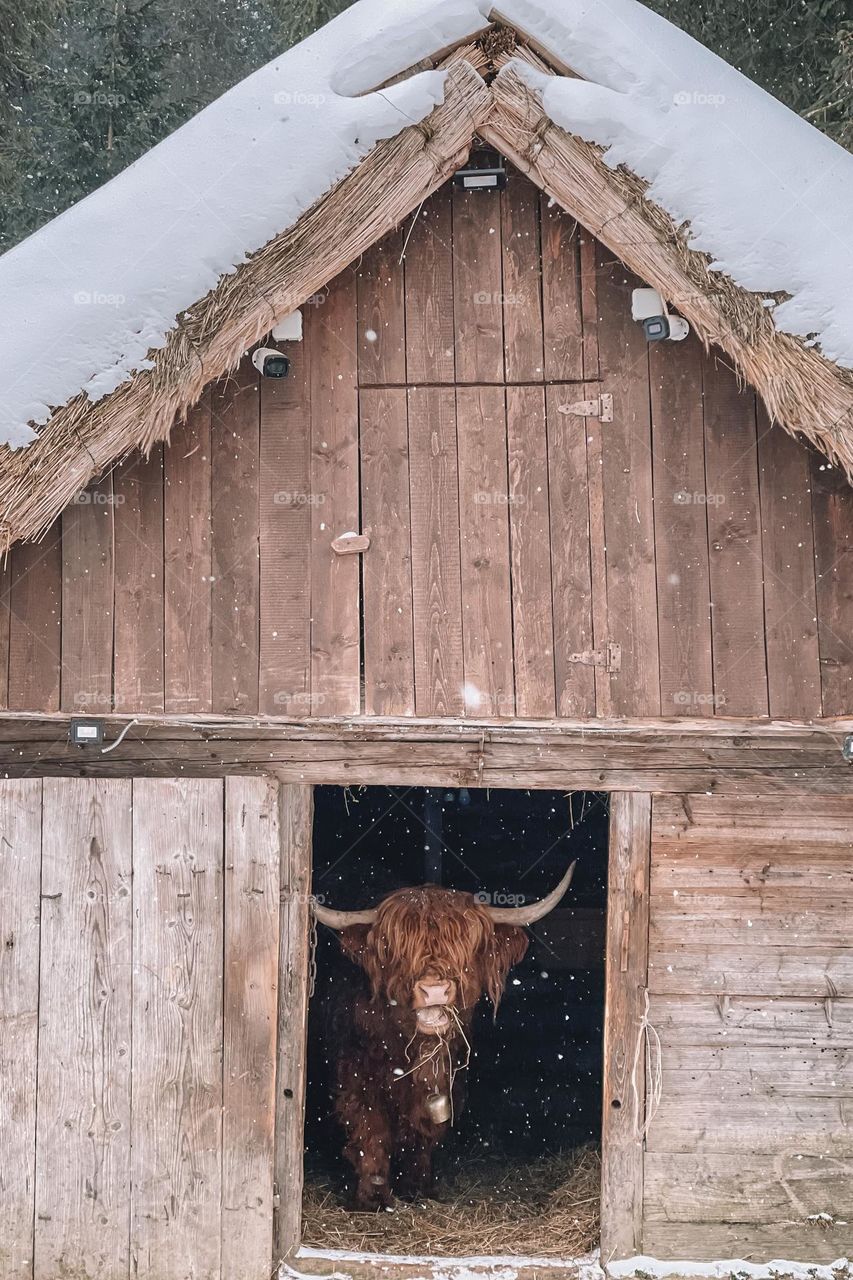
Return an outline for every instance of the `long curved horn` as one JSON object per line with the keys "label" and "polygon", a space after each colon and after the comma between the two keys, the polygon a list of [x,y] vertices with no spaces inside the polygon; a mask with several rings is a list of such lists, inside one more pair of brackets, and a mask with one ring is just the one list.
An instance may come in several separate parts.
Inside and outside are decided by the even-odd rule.
{"label": "long curved horn", "polygon": [[492,920],[497,923],[520,925],[518,926],[530,925],[540,920],[556,907],[570,885],[576,865],[575,859],[559,883],[545,898],[522,907],[487,907],[488,912]]}
{"label": "long curved horn", "polygon": [[313,904],[314,914],[319,921],[332,929],[341,930],[351,925],[360,924],[373,924],[377,916],[377,908],[355,911],[345,911],[332,909],[321,905],[315,900]]}

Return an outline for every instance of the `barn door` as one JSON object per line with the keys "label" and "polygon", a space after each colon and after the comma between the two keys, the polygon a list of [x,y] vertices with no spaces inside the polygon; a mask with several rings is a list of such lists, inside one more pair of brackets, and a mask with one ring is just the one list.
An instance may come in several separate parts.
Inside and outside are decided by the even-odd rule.
{"label": "barn door", "polygon": [[853,1214],[853,956],[850,929],[853,908],[853,797],[730,796],[702,795],[655,797],[653,809],[649,962],[650,1020],[660,1036],[661,1103],[648,1128],[643,1183],[643,1252],[662,1258],[742,1258],[760,1263],[775,1258],[805,1258],[826,1264],[849,1252]]}
{"label": "barn door", "polygon": [[[159,1280],[260,1280],[270,1274],[273,1240],[277,1043],[301,1035],[304,999],[296,967],[286,968],[279,1005],[279,946],[299,926],[307,906],[292,892],[279,919],[280,867],[286,890],[301,888],[290,871],[295,846],[305,849],[305,789],[279,787],[267,779],[216,780],[54,779],[0,782],[0,896],[4,945],[0,957],[0,1116],[3,1146],[0,1270],[5,1280],[63,1275],[111,1280],[131,1275]],[[285,1053],[287,1102],[301,1114],[300,1085]],[[280,1106],[278,1141],[298,1141],[293,1115]]]}

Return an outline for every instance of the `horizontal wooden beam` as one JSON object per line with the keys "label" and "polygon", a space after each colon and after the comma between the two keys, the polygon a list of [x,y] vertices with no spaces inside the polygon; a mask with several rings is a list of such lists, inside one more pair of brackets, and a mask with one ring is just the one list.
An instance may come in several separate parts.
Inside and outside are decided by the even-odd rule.
{"label": "horizontal wooden beam", "polygon": [[355,717],[312,722],[273,717],[160,716],[104,716],[106,747],[75,747],[68,740],[70,717],[55,714],[35,716],[0,712],[0,769],[7,776],[222,775],[271,772],[284,781],[346,785],[413,785],[669,792],[771,792],[845,794],[853,791],[853,768],[842,759],[841,746],[845,735],[853,731],[853,720],[794,722],[671,719],[521,722],[403,719]]}

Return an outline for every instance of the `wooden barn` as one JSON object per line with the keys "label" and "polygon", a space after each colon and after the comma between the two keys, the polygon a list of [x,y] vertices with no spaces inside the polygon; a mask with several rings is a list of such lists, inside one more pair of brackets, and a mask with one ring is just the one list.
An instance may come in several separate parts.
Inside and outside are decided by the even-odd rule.
{"label": "wooden barn", "polygon": [[[844,356],[844,314],[805,326],[784,319],[806,288],[783,250],[799,215],[774,218],[781,181],[761,127],[834,181],[851,183],[851,157],[633,0],[607,7],[614,46],[601,49],[579,5],[434,1],[427,25],[408,4],[361,3],[221,100],[131,169],[0,261],[4,335],[31,354],[13,367],[4,416],[30,439],[0,448],[0,518],[6,543],[0,623],[0,1129],[0,1271],[5,1280],[258,1280],[270,1274],[430,1275],[428,1263],[300,1251],[315,788],[410,788],[479,796],[502,790],[606,797],[606,897],[597,915],[564,904],[559,928],[598,930],[602,959],[601,1267],[639,1258],[830,1264],[853,1249],[853,376]],[[736,170],[741,142],[724,112],[757,103],[764,123],[747,141],[778,277],[736,270],[728,243],[715,247],[704,171],[696,171],[696,226],[664,197],[664,178],[611,153],[604,95],[630,99],[632,47],[642,48],[650,76],[701,122],[721,96],[719,162]],[[217,181],[240,197],[228,147],[278,180],[253,108],[271,101],[303,195],[262,212],[276,225],[215,256]],[[158,224],[144,201],[160,182],[183,199],[182,144],[209,176],[189,223],[213,281],[173,307],[162,335],[151,318],[158,296],[198,280],[192,252],[165,270]],[[99,307],[91,264],[119,251],[133,204],[159,233],[142,247],[153,289],[136,315],[123,277]],[[633,314],[635,288],[653,289],[691,330],[685,339],[653,341]],[[519,1261],[512,1275],[584,1275],[555,1240],[547,1266]],[[844,271],[851,258],[848,232],[812,225]],[[57,306],[34,331],[13,282]],[[343,129],[344,102],[351,131],[324,171],[324,130]],[[596,115],[583,95],[571,128],[571,89],[597,88]],[[522,839],[512,854],[518,877],[533,859]],[[227,117],[220,150],[208,136]]]}

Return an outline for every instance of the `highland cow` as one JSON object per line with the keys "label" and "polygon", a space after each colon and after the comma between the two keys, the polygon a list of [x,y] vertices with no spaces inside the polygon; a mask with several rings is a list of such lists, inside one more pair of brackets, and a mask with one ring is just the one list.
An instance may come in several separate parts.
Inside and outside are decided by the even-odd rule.
{"label": "highland cow", "polygon": [[335,1061],[334,1110],[345,1134],[344,1154],[355,1173],[353,1207],[365,1211],[390,1206],[393,1192],[409,1198],[430,1193],[433,1180],[433,1152],[464,1107],[464,1071],[470,1052],[470,1032],[475,1005],[484,995],[497,1010],[509,970],[524,957],[529,942],[525,929],[554,909],[568,888],[575,864],[544,900],[521,907],[489,907],[470,894],[429,885],[395,891],[372,910],[346,912],[315,905],[318,920],[337,931],[342,950],[362,970],[335,991],[331,1023]]}

